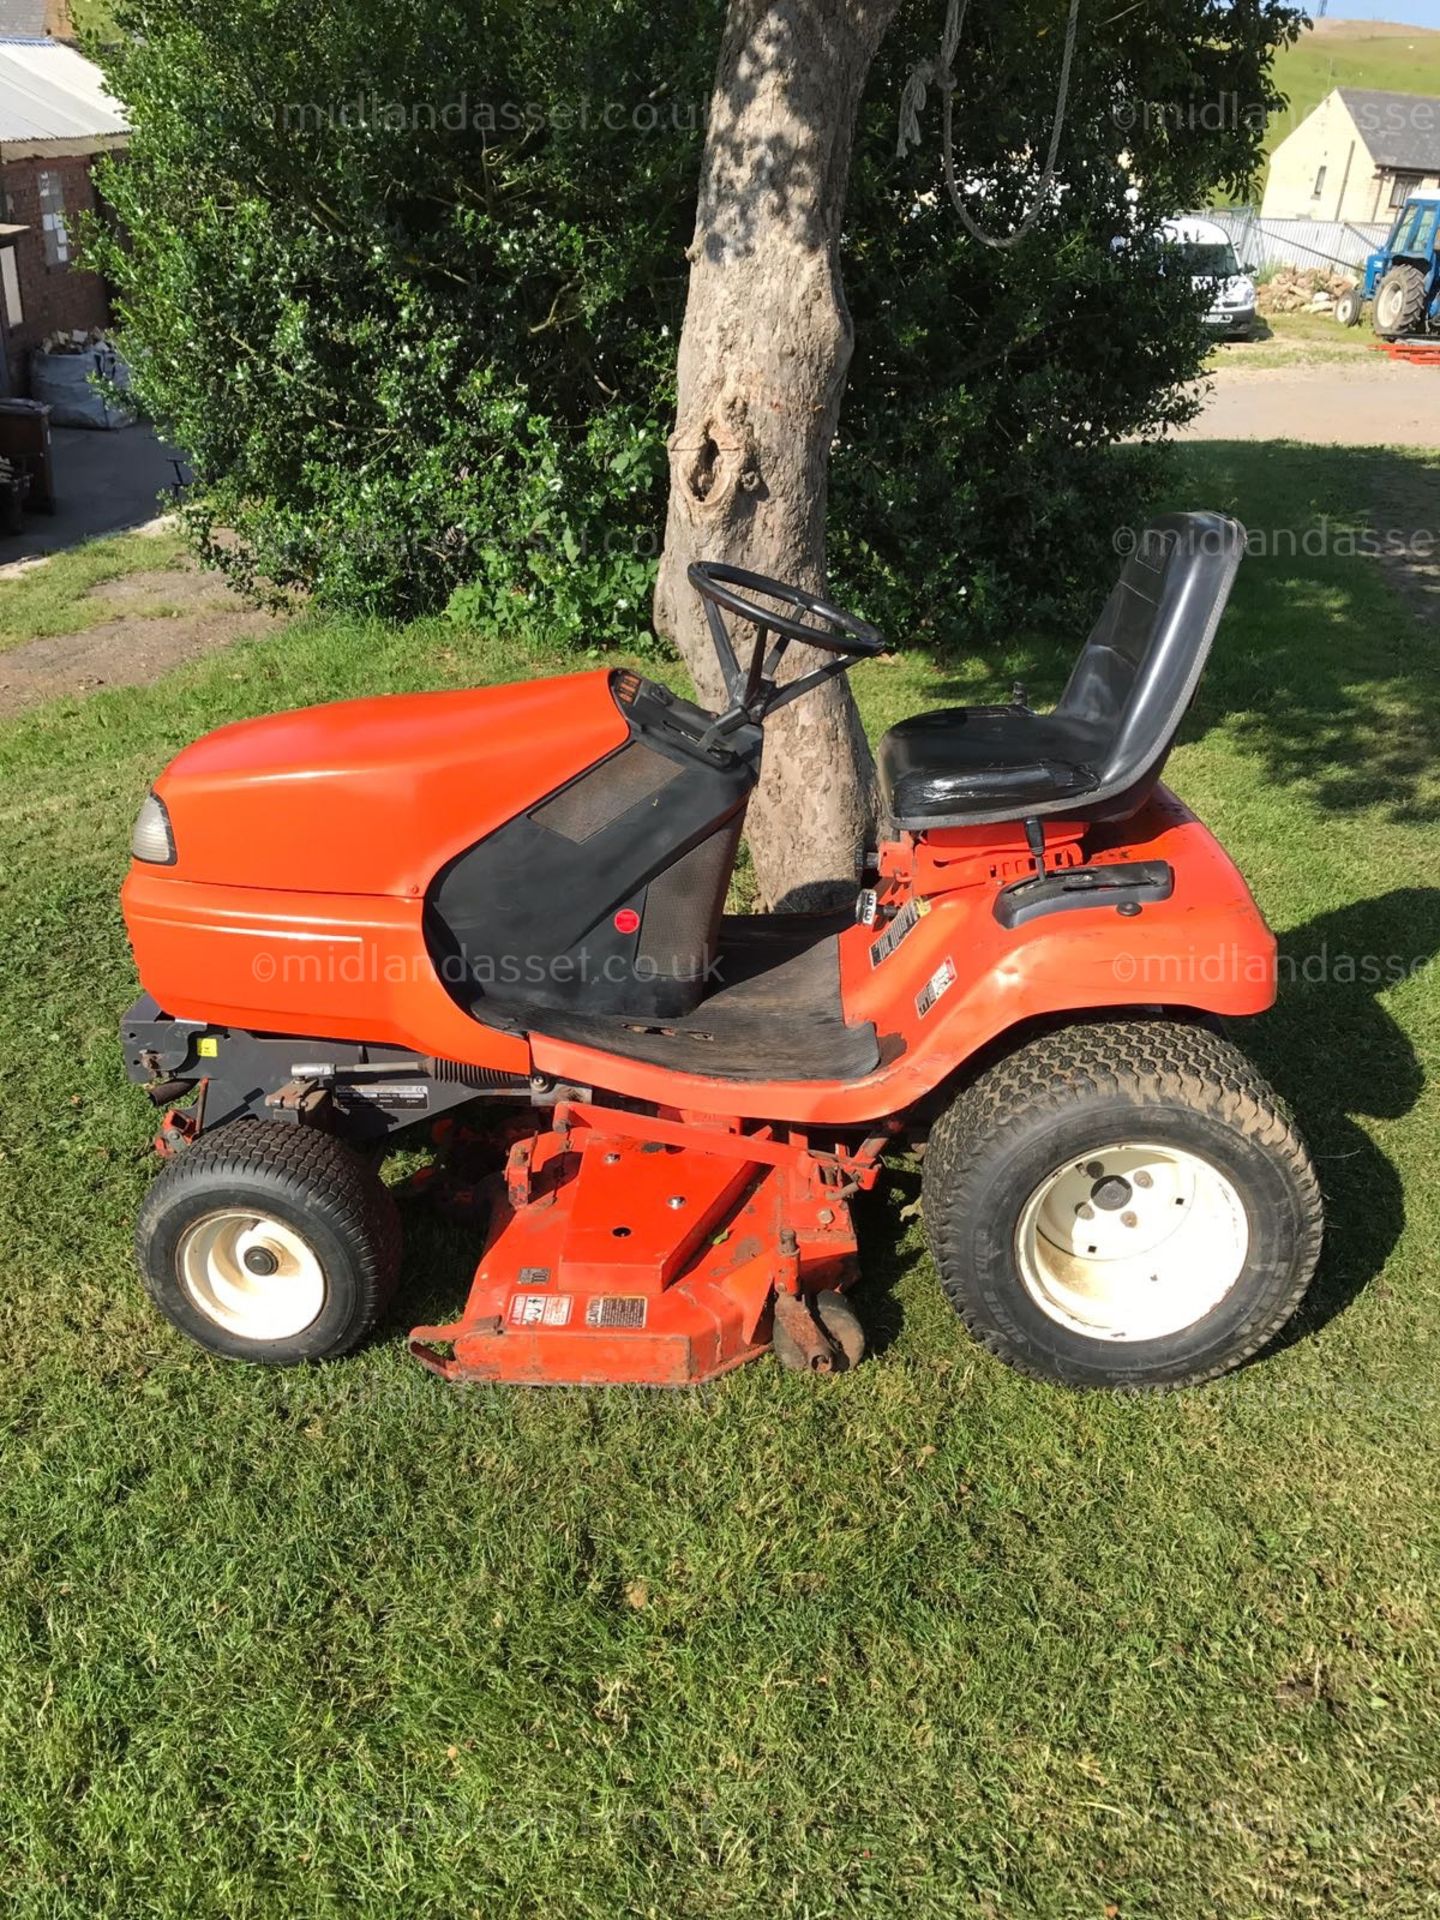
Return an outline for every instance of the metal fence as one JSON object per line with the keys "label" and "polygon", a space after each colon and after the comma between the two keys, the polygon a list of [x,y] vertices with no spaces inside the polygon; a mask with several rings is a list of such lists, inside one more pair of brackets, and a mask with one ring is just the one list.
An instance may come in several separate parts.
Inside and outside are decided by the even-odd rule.
{"label": "metal fence", "polygon": [[1301,219],[1261,219],[1256,208],[1214,208],[1189,216],[1217,224],[1229,234],[1241,263],[1257,268],[1284,267],[1357,271],[1362,268],[1366,255],[1384,242],[1392,223],[1371,224]]}

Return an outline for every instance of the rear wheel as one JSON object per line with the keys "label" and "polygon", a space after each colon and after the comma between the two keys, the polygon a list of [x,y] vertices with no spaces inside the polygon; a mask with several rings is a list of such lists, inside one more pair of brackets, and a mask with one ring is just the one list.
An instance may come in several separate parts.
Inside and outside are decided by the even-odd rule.
{"label": "rear wheel", "polygon": [[1193,1384],[1225,1371],[1257,1352],[1293,1313],[1315,1270],[1322,1233],[1322,1199],[1308,1153],[1282,1103],[1239,1050],[1210,1028],[1152,1018],[1071,1027],[1032,1041],[990,1068],[964,1092],[932,1131],[922,1194],[926,1232],[946,1291],[974,1337],[1007,1363],[1031,1375],[1073,1386],[1139,1389]]}
{"label": "rear wheel", "polygon": [[242,1119],[206,1136],[167,1165],[150,1189],[137,1222],[136,1252],[147,1292],[174,1326],[207,1349],[222,1356],[278,1365],[335,1357],[352,1349],[374,1328],[393,1290],[401,1256],[398,1219],[392,1198],[374,1168],[340,1140],[314,1130]]}
{"label": "rear wheel", "polygon": [[1382,338],[1392,340],[1419,331],[1423,324],[1425,309],[1425,278],[1417,268],[1410,266],[1396,266],[1386,273],[1376,289],[1373,312],[1374,331]]}

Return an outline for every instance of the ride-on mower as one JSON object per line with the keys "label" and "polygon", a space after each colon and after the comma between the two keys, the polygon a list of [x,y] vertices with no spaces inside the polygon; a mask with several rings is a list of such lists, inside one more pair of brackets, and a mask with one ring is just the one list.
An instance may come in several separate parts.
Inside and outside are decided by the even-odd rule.
{"label": "ride-on mower", "polygon": [[726,916],[723,910],[770,714],[885,648],[875,628],[800,589],[725,565],[694,565],[729,701],[711,713],[630,671],[604,669],[497,689],[354,700],[221,728],[179,754],[143,803],[122,898],[145,995],[121,1024],[128,1072],[166,1112],[157,1144],[168,1160],[141,1209],[137,1251],[147,1288],[172,1322],[214,1353],[276,1363],[318,1360],[354,1349],[381,1317],[399,1269],[398,1214],[379,1167],[390,1144],[412,1127],[474,1138],[478,1103],[498,1103],[488,1225],[468,1303],[454,1324],[414,1329],[410,1351],[446,1380],[676,1385],[709,1379],[771,1348],[786,1365],[827,1373],[856,1363],[864,1337],[845,1293],[858,1268],[851,1198],[875,1183],[886,1154],[925,1145],[921,1209],[940,1280],[974,1336],[1023,1372],[1079,1386],[1150,1387],[1200,1381],[1255,1354],[1291,1315],[1316,1266],[1322,1219],[1315,1173],[1286,1110],[1217,1022],[1262,1011],[1274,998],[1274,942],[1235,866],[1158,778],[1202,672],[1245,542],[1240,526],[1215,514],[1181,514],[1145,528],[1052,713],[1013,704],[927,713],[892,728],[877,748],[883,831],[860,876],[857,913]]}

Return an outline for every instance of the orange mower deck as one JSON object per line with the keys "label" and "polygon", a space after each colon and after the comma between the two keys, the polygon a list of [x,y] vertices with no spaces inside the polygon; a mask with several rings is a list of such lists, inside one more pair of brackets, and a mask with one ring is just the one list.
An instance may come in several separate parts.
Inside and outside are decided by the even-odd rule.
{"label": "orange mower deck", "polygon": [[856,1245],[847,1201],[877,1178],[883,1134],[854,1154],[814,1152],[801,1138],[776,1139],[766,1127],[749,1133],[695,1116],[656,1118],[564,1105],[550,1129],[512,1146],[505,1174],[490,1181],[491,1225],[465,1311],[456,1323],[413,1330],[410,1352],[445,1380],[542,1384],[683,1386],[714,1378],[768,1349],[775,1315],[785,1316],[813,1371],[831,1371],[832,1355],[803,1301],[805,1296],[848,1287],[856,1276]]}

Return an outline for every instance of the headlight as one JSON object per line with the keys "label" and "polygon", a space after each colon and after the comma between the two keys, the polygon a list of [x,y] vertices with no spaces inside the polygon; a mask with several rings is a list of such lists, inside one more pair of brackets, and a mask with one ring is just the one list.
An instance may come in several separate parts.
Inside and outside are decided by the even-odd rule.
{"label": "headlight", "polygon": [[163,801],[153,792],[148,795],[141,808],[132,833],[131,852],[135,859],[153,864],[174,865],[177,857],[174,838],[168,814]]}

